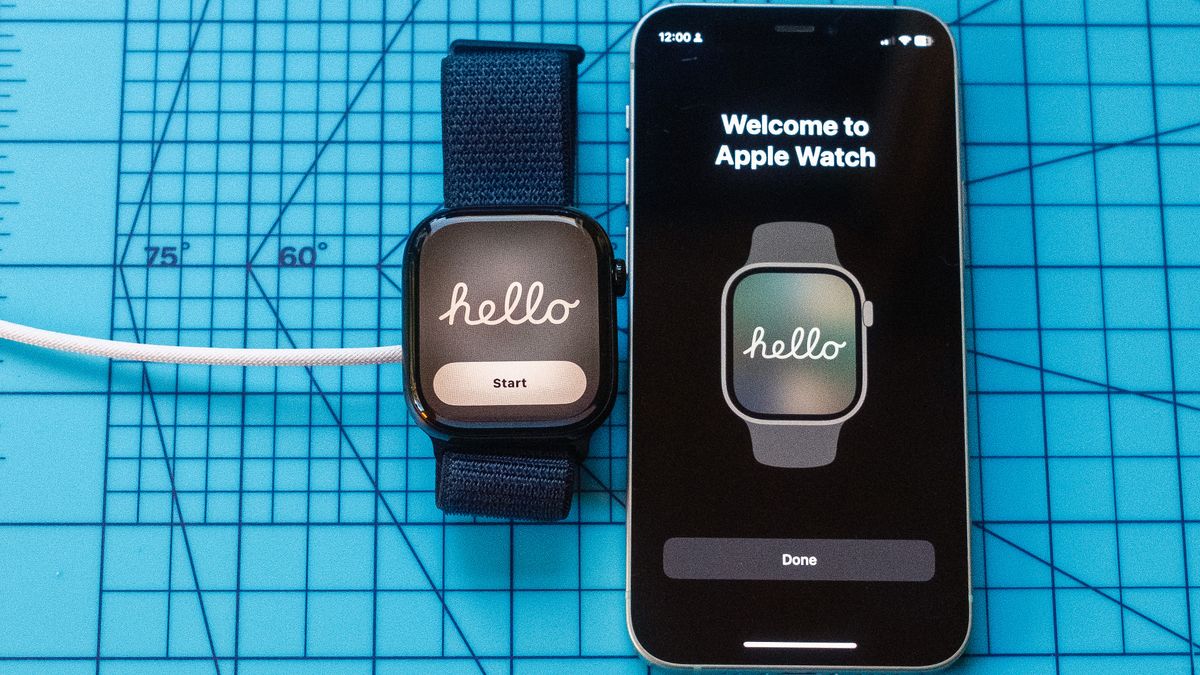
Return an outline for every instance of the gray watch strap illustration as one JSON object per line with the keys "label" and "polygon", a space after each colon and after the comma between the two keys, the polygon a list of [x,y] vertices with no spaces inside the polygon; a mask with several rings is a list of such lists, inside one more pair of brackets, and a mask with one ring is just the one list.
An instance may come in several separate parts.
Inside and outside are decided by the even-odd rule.
{"label": "gray watch strap illustration", "polygon": [[835,459],[842,423],[815,425],[802,425],[766,424],[747,421],[752,443],[755,459],[765,465],[781,468],[812,468],[827,465]]}
{"label": "gray watch strap illustration", "polygon": [[[842,422],[821,424],[803,423],[782,423],[747,419],[755,459],[765,465],[783,468],[809,468],[827,465],[835,459]],[[747,264],[777,262],[794,263],[822,263],[840,266],[832,230],[816,222],[766,222],[754,230]]]}
{"label": "gray watch strap illustration", "polygon": [[766,223],[756,227],[752,236],[751,248],[746,264],[773,262],[790,262],[823,263],[840,266],[832,231],[826,226],[815,223],[782,221]]}

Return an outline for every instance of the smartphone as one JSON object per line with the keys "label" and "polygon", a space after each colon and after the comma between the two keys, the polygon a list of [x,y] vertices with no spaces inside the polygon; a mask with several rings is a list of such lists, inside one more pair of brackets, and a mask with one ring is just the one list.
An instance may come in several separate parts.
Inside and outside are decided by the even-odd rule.
{"label": "smartphone", "polygon": [[962,652],[970,629],[970,595],[959,139],[955,49],[947,28],[933,16],[913,9],[707,5],[672,5],[646,15],[636,28],[631,47],[631,201],[630,447],[627,614],[630,635],[643,656],[662,665],[723,668],[908,669],[942,667]]}

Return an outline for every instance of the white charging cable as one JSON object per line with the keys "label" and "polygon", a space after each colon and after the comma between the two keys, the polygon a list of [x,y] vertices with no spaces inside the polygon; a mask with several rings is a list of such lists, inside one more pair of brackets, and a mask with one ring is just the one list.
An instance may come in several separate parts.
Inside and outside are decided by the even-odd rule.
{"label": "white charging cable", "polygon": [[198,347],[161,345],[126,342],[78,336],[40,329],[0,320],[0,339],[12,341],[52,350],[102,357],[114,360],[193,365],[234,366],[345,366],[397,363],[402,361],[402,348],[398,346],[351,348],[258,349]]}

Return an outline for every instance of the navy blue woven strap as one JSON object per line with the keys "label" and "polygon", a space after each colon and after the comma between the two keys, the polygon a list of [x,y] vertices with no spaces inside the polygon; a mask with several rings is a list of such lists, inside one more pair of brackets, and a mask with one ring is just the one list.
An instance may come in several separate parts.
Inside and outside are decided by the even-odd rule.
{"label": "navy blue woven strap", "polygon": [[570,457],[569,450],[564,448],[561,455],[533,456],[506,456],[469,453],[446,449],[439,454],[437,465],[437,506],[449,513],[544,521],[554,521],[564,519],[570,510],[576,477],[575,463]]}
{"label": "navy blue woven strap", "polygon": [[[511,206],[570,206],[574,201],[574,169],[576,154],[576,68],[583,56],[582,48],[571,45],[455,41],[442,63],[442,104],[444,172],[444,203],[447,208]],[[479,452],[440,444],[437,460],[437,506],[450,513],[546,521],[562,520],[569,513],[575,486],[577,469],[574,450],[566,444],[538,447],[532,454]]]}
{"label": "navy blue woven strap", "polygon": [[574,203],[574,169],[576,154],[576,67],[584,54],[578,46],[456,41],[442,63],[442,108],[444,168],[444,203],[447,208],[470,206],[568,206]]}

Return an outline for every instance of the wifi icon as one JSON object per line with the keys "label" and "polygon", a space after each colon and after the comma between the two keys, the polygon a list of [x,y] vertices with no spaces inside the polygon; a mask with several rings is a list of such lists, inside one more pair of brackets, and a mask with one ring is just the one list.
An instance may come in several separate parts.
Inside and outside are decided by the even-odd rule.
{"label": "wifi icon", "polygon": [[912,39],[910,35],[902,35],[897,38],[902,45],[907,46],[909,45]]}

